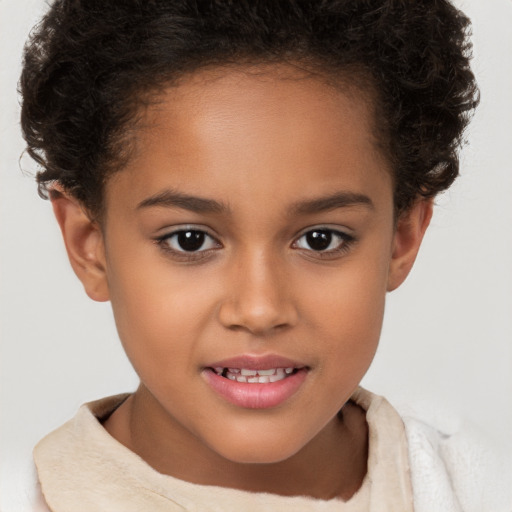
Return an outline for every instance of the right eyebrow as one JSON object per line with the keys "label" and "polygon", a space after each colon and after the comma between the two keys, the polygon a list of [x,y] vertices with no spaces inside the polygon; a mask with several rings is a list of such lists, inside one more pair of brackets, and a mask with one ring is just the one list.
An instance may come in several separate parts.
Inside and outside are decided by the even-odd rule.
{"label": "right eyebrow", "polygon": [[229,207],[223,203],[212,199],[208,199],[196,196],[185,194],[172,189],[166,189],[143,200],[137,205],[137,209],[142,209],[152,207],[156,207],[179,208],[191,211],[197,213],[225,213],[229,211]]}

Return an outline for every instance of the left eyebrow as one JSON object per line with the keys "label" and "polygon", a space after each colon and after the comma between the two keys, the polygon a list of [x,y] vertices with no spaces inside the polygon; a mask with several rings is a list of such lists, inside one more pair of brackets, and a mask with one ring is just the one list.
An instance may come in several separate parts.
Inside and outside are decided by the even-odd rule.
{"label": "left eyebrow", "polygon": [[309,200],[301,201],[295,203],[291,206],[290,211],[293,214],[313,214],[336,209],[354,206],[363,206],[369,209],[374,209],[374,205],[371,199],[367,195],[350,192],[338,192],[330,195]]}

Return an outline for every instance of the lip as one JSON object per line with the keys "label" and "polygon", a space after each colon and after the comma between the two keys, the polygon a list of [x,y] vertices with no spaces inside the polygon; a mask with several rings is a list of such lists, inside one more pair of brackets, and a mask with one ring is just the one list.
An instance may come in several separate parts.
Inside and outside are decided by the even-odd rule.
{"label": "lip", "polygon": [[[309,370],[306,365],[277,355],[256,356],[244,355],[215,362],[203,368],[202,375],[207,383],[213,391],[226,401],[241,408],[258,409],[269,409],[279,406],[289,399],[297,392],[304,382]],[[279,381],[268,383],[245,383],[230,380],[217,374],[213,369],[217,367],[234,368],[242,368],[256,370],[264,370],[276,368],[296,368],[296,372]]]}
{"label": "lip", "polygon": [[231,368],[242,368],[254,370],[261,370],[277,368],[307,368],[307,365],[275,354],[269,354],[264,356],[248,355],[243,355],[214,362],[205,366],[205,368],[214,368],[218,367]]}

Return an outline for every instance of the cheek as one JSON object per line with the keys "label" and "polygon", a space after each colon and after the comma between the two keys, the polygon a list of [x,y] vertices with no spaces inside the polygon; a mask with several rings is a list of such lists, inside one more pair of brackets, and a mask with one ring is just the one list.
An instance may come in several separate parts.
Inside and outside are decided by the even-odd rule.
{"label": "cheek", "polygon": [[367,370],[374,356],[381,332],[385,303],[387,276],[387,265],[385,260],[358,258],[347,258],[337,271],[327,273],[323,276],[317,275],[306,284],[300,295],[309,297],[307,304],[302,307],[309,310],[310,328],[314,339],[324,340],[323,352],[326,356],[324,362],[334,373],[338,372],[339,378],[344,381],[359,381]]}
{"label": "cheek", "polygon": [[191,272],[186,269],[171,269],[165,258],[137,259],[134,252],[130,262],[111,262],[110,268],[109,283],[112,307],[119,335],[128,356],[137,371],[143,373],[145,368],[158,368],[162,371],[169,371],[177,365],[184,369],[191,366],[196,343],[213,310],[211,295],[207,287],[202,286],[206,277],[200,272]]}
{"label": "cheek", "polygon": [[375,330],[380,331],[384,309],[387,279],[387,268],[385,262],[370,261],[354,258],[353,260],[347,259],[337,270],[314,274],[305,282],[300,295],[308,298],[309,307],[316,312],[312,315],[321,320],[321,325],[328,329],[364,333],[370,333]]}
{"label": "cheek", "polygon": [[340,366],[347,376],[362,376],[366,371],[372,360],[376,350],[381,331],[384,309],[384,294],[377,298],[375,295],[369,295],[359,289],[351,289],[347,288],[334,296],[326,293],[322,315],[322,326],[318,326],[317,331],[324,334],[323,339],[329,340],[324,352],[326,356],[325,360],[326,364]]}

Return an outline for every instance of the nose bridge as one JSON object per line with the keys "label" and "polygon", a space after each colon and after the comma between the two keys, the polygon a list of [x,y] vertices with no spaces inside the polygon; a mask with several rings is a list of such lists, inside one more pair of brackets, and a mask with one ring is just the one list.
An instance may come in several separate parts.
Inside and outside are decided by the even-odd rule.
{"label": "nose bridge", "polygon": [[270,250],[261,247],[242,250],[237,256],[228,278],[228,291],[224,302],[221,307],[221,321],[227,327],[245,329],[256,334],[261,334],[279,328],[292,325],[296,320],[296,312],[288,292],[286,266],[282,258],[273,254]]}

